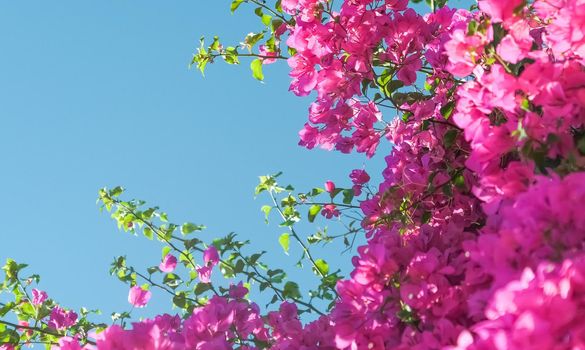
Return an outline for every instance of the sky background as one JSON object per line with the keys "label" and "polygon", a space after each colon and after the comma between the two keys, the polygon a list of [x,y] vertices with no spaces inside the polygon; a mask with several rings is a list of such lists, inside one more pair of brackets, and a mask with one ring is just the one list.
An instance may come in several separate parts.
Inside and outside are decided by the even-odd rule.
{"label": "sky background", "polygon": [[[209,227],[202,237],[208,240],[235,230],[243,239],[250,239],[259,250],[268,250],[267,263],[290,268],[301,253],[294,246],[289,257],[283,254],[277,240],[283,230],[274,223],[266,227],[260,208],[268,198],[253,199],[258,175],[284,171],[283,180],[307,190],[329,179],[347,185],[350,170],[363,167],[365,158],[318,150],[309,151],[297,145],[297,133],[305,122],[310,99],[301,99],[288,92],[288,68],[284,62],[265,68],[265,84],[252,80],[247,62],[237,67],[220,63],[209,66],[205,77],[187,67],[201,35],[219,35],[225,44],[241,42],[246,33],[263,29],[248,5],[231,16],[228,1],[152,1],[148,0],[52,1],[0,1],[0,155],[3,164],[0,171],[1,197],[0,260],[10,257],[30,265],[28,272],[42,275],[41,288],[68,307],[100,308],[107,317],[114,311],[128,310],[127,287],[107,273],[114,256],[126,254],[131,265],[144,268],[159,264],[161,244],[119,232],[107,213],[100,213],[96,201],[98,188],[120,185],[128,188],[124,198],[139,198],[166,211],[173,222],[191,221]],[[137,318],[171,310],[169,298],[156,293],[149,307],[136,313]],[[350,256],[334,251],[324,257],[333,268],[349,269]],[[292,272],[298,282],[314,283],[314,276],[308,270],[304,273]],[[383,161],[380,157],[366,168],[378,173]],[[380,152],[388,154],[388,143]]]}

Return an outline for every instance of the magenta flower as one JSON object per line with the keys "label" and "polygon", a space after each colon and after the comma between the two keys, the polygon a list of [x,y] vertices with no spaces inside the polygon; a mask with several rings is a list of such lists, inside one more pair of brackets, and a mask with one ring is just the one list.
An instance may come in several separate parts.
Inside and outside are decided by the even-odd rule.
{"label": "magenta flower", "polygon": [[202,283],[210,283],[211,281],[212,266],[206,266],[200,267],[202,266],[197,265],[196,270],[198,273],[199,278]]}
{"label": "magenta flower", "polygon": [[64,330],[74,325],[77,321],[78,315],[74,312],[70,310],[67,311],[56,305],[52,310],[50,314],[50,319],[48,323],[49,327],[56,330]]}
{"label": "magenta flower", "polygon": [[167,254],[163,259],[163,261],[159,264],[159,268],[162,272],[169,273],[175,270],[177,263],[177,258],[171,254]]}
{"label": "magenta flower", "polygon": [[328,219],[330,219],[335,216],[336,217],[338,217],[340,214],[339,210],[337,209],[336,205],[332,204],[328,204],[324,206],[322,211],[320,213]]}
{"label": "magenta flower", "polygon": [[275,62],[276,62],[276,58],[270,58],[278,56],[277,52],[271,51],[264,45],[260,45],[259,48],[259,56],[265,56],[261,58],[263,64],[271,64]]}
{"label": "magenta flower", "polygon": [[32,304],[34,305],[38,305],[42,304],[46,299],[47,301],[48,296],[46,292],[36,289],[32,289],[33,298],[32,299]]}
{"label": "magenta flower", "polygon": [[79,343],[76,336],[75,338],[69,337],[64,337],[58,340],[59,347],[58,350],[81,350],[83,349]]}
{"label": "magenta flower", "polygon": [[204,252],[204,253],[203,257],[205,265],[213,267],[214,266],[219,262],[219,255],[217,249],[213,246],[209,246]]}
{"label": "magenta flower", "polygon": [[329,193],[333,193],[334,190],[335,192],[335,184],[331,181],[327,181],[325,184],[325,190]]}
{"label": "magenta flower", "polygon": [[366,171],[361,169],[354,169],[350,174],[350,178],[355,185],[362,185],[370,181],[370,177]]}
{"label": "magenta flower", "polygon": [[152,295],[153,294],[149,291],[139,286],[135,286],[130,289],[128,298],[128,302],[134,306],[140,308],[146,306]]}
{"label": "magenta flower", "polygon": [[246,287],[244,287],[242,282],[241,281],[236,285],[234,284],[230,285],[229,292],[229,296],[232,298],[244,298],[245,296],[249,291]]}

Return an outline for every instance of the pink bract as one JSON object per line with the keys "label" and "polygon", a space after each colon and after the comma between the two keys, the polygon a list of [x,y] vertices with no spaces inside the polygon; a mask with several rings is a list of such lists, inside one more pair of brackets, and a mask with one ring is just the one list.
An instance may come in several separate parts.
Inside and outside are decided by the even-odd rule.
{"label": "pink bract", "polygon": [[152,295],[151,291],[144,289],[140,286],[134,286],[130,288],[128,298],[128,302],[135,307],[141,308],[146,306]]}

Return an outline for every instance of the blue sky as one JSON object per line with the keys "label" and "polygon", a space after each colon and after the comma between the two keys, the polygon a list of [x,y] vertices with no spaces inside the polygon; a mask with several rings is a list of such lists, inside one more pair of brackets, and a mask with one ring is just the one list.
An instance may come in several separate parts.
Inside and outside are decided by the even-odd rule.
{"label": "blue sky", "polygon": [[[174,222],[194,221],[208,226],[204,237],[209,239],[233,231],[254,242],[256,247],[269,251],[268,262],[291,267],[301,253],[293,247],[290,258],[284,255],[276,240],[283,231],[274,224],[266,226],[259,208],[266,202],[265,198],[254,199],[253,191],[258,175],[284,171],[284,179],[305,190],[331,179],[343,184],[350,170],[364,166],[364,157],[300,148],[297,133],[305,121],[309,99],[300,99],[289,93],[286,63],[266,67],[264,85],[251,78],[247,63],[237,67],[220,64],[209,66],[205,78],[187,66],[201,35],[219,35],[225,43],[239,43],[248,32],[262,29],[251,8],[245,6],[233,17],[229,11],[229,1],[159,1],[145,0],[57,1],[4,1],[0,7],[0,154],[2,161],[0,210],[3,220],[0,232],[0,260],[10,257],[30,265],[29,271],[42,275],[42,288],[66,306],[100,308],[107,314],[128,309],[127,287],[107,274],[112,257],[125,254],[132,265],[145,267],[157,264],[160,258],[160,244],[120,233],[106,213],[100,213],[95,202],[99,187],[124,185],[128,197],[140,198],[167,211]],[[151,306],[136,315],[143,316],[169,310],[169,300],[156,293]],[[349,268],[349,256],[330,251],[330,265]],[[313,275],[307,271],[305,277],[309,282]],[[295,271],[297,282],[303,275]],[[380,152],[388,153],[387,143]],[[375,169],[383,162],[378,158]]]}

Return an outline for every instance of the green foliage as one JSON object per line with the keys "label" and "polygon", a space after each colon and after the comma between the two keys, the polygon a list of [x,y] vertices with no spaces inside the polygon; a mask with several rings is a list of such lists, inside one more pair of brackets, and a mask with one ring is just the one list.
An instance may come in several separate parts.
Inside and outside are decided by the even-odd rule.
{"label": "green foliage", "polygon": [[285,253],[288,254],[290,245],[290,237],[289,233],[282,233],[279,238],[279,242]]}
{"label": "green foliage", "polygon": [[329,266],[324,259],[317,259],[315,262],[315,271],[324,276],[328,274],[329,270]]}
{"label": "green foliage", "polygon": [[264,77],[262,69],[262,62],[260,59],[256,59],[251,62],[250,66],[254,78],[261,81],[264,80]]}
{"label": "green foliage", "polygon": [[312,223],[320,212],[322,208],[322,206],[317,204],[315,204],[311,206],[308,211],[308,221]]}
{"label": "green foliage", "polygon": [[230,7],[231,12],[234,13],[245,0],[233,0]]}
{"label": "green foliage", "polygon": [[459,134],[458,130],[454,129],[451,129],[447,131],[443,137],[443,144],[446,150],[452,147],[455,143],[457,139],[458,134]]}
{"label": "green foliage", "polygon": [[455,106],[455,102],[451,101],[441,107],[440,112],[442,116],[446,119],[449,119],[453,113],[454,111]]}
{"label": "green foliage", "polygon": [[192,223],[184,223],[181,227],[181,233],[184,235],[186,235],[195,231],[201,231],[205,229],[205,226],[201,225],[197,225]]}

